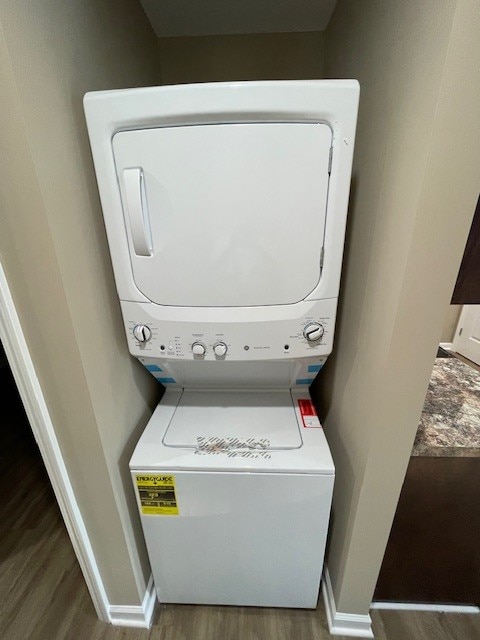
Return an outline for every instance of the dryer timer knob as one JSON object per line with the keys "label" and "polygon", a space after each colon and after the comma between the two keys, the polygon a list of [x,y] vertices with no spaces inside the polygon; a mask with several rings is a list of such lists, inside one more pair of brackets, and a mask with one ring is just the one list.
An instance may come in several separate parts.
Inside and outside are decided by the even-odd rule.
{"label": "dryer timer knob", "polygon": [[313,322],[306,325],[303,332],[304,336],[308,342],[314,342],[320,340],[324,333],[324,326],[317,322]]}
{"label": "dryer timer knob", "polygon": [[222,342],[219,342],[214,345],[213,349],[216,356],[221,357],[225,356],[228,350],[228,348],[226,344]]}
{"label": "dryer timer knob", "polygon": [[150,340],[152,334],[151,330],[147,325],[139,324],[134,327],[133,332],[134,336],[139,343],[144,343]]}

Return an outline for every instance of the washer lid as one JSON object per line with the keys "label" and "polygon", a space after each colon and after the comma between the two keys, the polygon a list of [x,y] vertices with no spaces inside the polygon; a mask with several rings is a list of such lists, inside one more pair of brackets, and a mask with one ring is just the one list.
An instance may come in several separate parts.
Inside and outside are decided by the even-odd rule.
{"label": "washer lid", "polygon": [[329,176],[329,161],[332,138],[331,128],[323,123],[283,123],[279,122],[182,126],[119,132],[113,136],[113,149],[119,186],[121,193],[133,275],[136,286],[151,301],[163,305],[196,307],[259,306],[296,303],[308,296],[320,280]]}
{"label": "washer lid", "polygon": [[296,449],[303,446],[290,390],[260,391],[199,391],[185,390],[163,438],[163,444],[170,447],[193,448],[200,452],[211,453],[235,451]]}

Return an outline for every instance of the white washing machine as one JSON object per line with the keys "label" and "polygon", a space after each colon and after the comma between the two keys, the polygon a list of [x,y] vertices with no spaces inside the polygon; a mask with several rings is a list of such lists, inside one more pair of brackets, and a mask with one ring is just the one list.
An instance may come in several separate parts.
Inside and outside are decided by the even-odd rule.
{"label": "white washing machine", "polygon": [[161,602],[313,608],[317,602],[334,478],[334,467],[325,438],[307,392],[286,390],[244,391],[168,390],[156,410],[137,446],[130,465],[145,537],[150,556],[158,598]]}
{"label": "white washing machine", "polygon": [[359,90],[356,81],[309,81],[202,84],[90,93],[85,98],[85,109],[111,254],[130,352],[168,389],[138,443],[129,466],[159,600],[163,602],[315,608],[318,596],[334,479],[334,465],[308,390],[332,349],[344,237]]}

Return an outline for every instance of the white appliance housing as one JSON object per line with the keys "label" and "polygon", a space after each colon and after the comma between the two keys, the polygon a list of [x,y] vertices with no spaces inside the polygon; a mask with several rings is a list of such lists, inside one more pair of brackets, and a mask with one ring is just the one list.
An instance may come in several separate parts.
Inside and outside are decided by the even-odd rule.
{"label": "white appliance housing", "polygon": [[334,480],[334,467],[325,437],[306,390],[238,391],[206,391],[168,389],[141,438],[130,462],[131,472],[159,601],[166,603],[181,603],[312,608],[317,604]]}
{"label": "white appliance housing", "polygon": [[[165,385],[184,386],[282,386],[309,385],[314,377],[307,365],[321,367],[332,348],[341,267],[359,91],[356,80],[198,84],[89,93],[83,99],[113,265],[130,351]],[[308,340],[304,329],[313,324],[316,339]],[[225,354],[214,349],[219,342]]]}
{"label": "white appliance housing", "polygon": [[314,607],[317,600],[335,471],[321,426],[307,391],[332,349],[344,238],[359,92],[356,80],[217,83],[98,92],[85,95],[85,111],[114,271],[130,352],[168,389],[131,457],[130,468],[159,600],[165,602]]}

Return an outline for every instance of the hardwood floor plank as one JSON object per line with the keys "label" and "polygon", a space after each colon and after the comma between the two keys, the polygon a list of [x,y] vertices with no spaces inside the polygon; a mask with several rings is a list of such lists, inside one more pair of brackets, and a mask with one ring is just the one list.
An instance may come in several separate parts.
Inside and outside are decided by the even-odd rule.
{"label": "hardwood floor plank", "polygon": [[480,604],[480,547],[478,543],[480,527],[480,458],[447,458],[411,457],[376,587],[375,600],[382,601],[467,604]]}
{"label": "hardwood floor plank", "polygon": [[480,636],[480,614],[462,614],[435,612],[401,611],[375,610],[372,613],[373,626],[376,640],[382,639],[391,640],[478,640]]}
{"label": "hardwood floor plank", "polygon": [[299,610],[252,608],[246,607],[225,607],[178,605],[163,605],[158,608],[156,622],[152,629],[149,640],[190,640],[194,638],[213,640],[299,640],[326,640],[330,638],[327,627],[325,613],[322,605],[315,611]]}
{"label": "hardwood floor plank", "polygon": [[466,640],[478,640],[480,637],[480,614],[448,614],[442,613],[440,616],[442,626],[448,633],[450,638]]}

